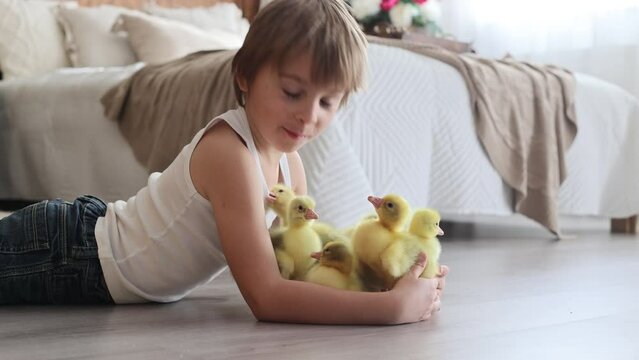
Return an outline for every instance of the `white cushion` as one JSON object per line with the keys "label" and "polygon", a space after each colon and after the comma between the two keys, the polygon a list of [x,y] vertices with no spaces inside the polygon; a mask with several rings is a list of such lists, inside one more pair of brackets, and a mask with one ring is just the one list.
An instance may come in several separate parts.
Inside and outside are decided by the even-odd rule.
{"label": "white cushion", "polygon": [[228,3],[220,3],[210,7],[176,8],[168,8],[155,5],[149,5],[144,9],[150,14],[191,24],[204,30],[219,29],[231,32],[245,37],[249,27],[249,21],[242,16],[242,10],[234,3],[226,2]]}
{"label": "white cushion", "polygon": [[244,40],[241,36],[221,30],[213,30],[205,31],[189,24],[143,14],[121,14],[112,31],[119,32],[125,32],[136,55],[139,60],[150,64],[167,62],[201,50],[218,50],[239,48]]}
{"label": "white cushion", "polygon": [[131,11],[124,8],[105,5],[106,6],[59,9],[59,19],[65,31],[66,47],[72,66],[79,67],[122,66],[136,62],[136,57],[126,37],[111,32],[111,28],[120,14]]}
{"label": "white cushion", "polygon": [[49,72],[55,69],[69,66],[69,61],[63,47],[63,33],[56,19],[55,11],[57,3],[53,1],[31,0],[0,0],[0,66],[4,79],[32,76]]}

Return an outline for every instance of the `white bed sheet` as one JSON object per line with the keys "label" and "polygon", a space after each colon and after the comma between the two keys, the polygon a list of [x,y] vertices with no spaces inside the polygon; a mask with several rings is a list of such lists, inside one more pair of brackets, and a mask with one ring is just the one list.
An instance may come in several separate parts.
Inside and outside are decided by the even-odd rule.
{"label": "white bed sheet", "polygon": [[93,194],[110,201],[129,197],[146,184],[147,172],[135,159],[129,146],[120,133],[117,124],[104,118],[99,99],[106,90],[127,77],[140,67],[142,63],[124,67],[63,69],[40,77],[0,81],[0,199],[37,200],[55,198],[70,200],[82,194]]}
{"label": "white bed sheet", "polygon": [[[488,160],[475,133],[466,87],[460,75],[448,65],[401,49],[372,44],[370,48],[370,76],[367,90],[353,96],[326,132],[300,151],[307,173],[309,193],[317,199],[317,209],[323,220],[339,226],[348,226],[373,209],[365,197],[393,192],[404,195],[414,207],[436,207],[444,214],[479,214],[512,215],[512,192],[503,182]],[[104,118],[99,99],[106,90],[128,76],[141,65],[131,67],[61,71],[38,78],[0,83],[0,199],[42,199],[56,197],[71,199],[83,193],[95,194],[109,201],[128,198],[146,183],[147,172],[135,159],[130,148],[114,123]],[[577,75],[576,103],[578,134],[567,156],[568,177],[560,190],[560,212],[565,215],[593,215],[609,217],[624,217],[639,213],[639,102],[620,88],[587,76]]]}

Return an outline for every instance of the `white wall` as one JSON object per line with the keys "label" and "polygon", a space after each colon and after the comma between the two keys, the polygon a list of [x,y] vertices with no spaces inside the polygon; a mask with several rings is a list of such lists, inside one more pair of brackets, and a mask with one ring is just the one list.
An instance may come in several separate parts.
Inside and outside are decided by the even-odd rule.
{"label": "white wall", "polygon": [[620,86],[639,99],[639,44],[632,46],[612,46],[589,49],[558,51],[521,55],[516,58],[533,62],[555,64],[566,68],[572,71],[592,75]]}
{"label": "white wall", "polygon": [[444,17],[442,23],[444,29],[464,41],[470,41],[481,56],[500,58],[508,53],[518,59],[555,64],[569,69],[598,77],[618,85],[639,99],[639,0],[539,0],[534,2],[521,0],[444,0],[442,4]]}

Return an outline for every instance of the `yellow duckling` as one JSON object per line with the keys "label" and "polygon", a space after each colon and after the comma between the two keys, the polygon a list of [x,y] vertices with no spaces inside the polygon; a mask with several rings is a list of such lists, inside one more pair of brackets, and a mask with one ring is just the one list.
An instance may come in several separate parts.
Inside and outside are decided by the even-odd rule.
{"label": "yellow duckling", "polygon": [[271,188],[268,195],[266,199],[266,203],[267,207],[273,209],[279,218],[279,225],[283,227],[288,225],[287,222],[288,221],[286,212],[287,212],[289,202],[295,195],[294,191],[289,187],[284,184],[278,183]]}
{"label": "yellow duckling", "polygon": [[365,222],[365,221],[377,219],[377,215],[376,213],[372,213],[367,215],[360,219],[360,221],[353,226],[348,227],[343,229],[342,230],[341,232],[348,238],[352,238],[352,236],[359,223]]}
{"label": "yellow duckling", "polygon": [[307,271],[316,261],[308,255],[320,251],[322,247],[321,241],[316,232],[312,230],[311,223],[319,217],[313,210],[315,206],[314,202],[309,196],[296,196],[289,202],[289,206],[287,212],[287,218],[288,226],[271,232],[271,238],[280,270],[281,275],[285,278],[290,279],[303,279]]}
{"label": "yellow duckling", "polygon": [[384,249],[380,255],[381,268],[384,272],[386,284],[388,287],[392,287],[397,280],[407,272],[408,272],[417,259],[417,255],[420,253],[417,245],[419,241],[416,237],[408,233],[402,232],[401,235],[394,237],[390,244]]}
{"label": "yellow duckling", "polygon": [[331,225],[327,223],[323,222],[314,222],[312,225],[313,230],[317,233],[321,240],[323,245],[325,245],[330,242],[337,241],[341,241],[346,243],[350,243],[350,238],[345,234]]}
{"label": "yellow duckling", "polygon": [[371,196],[367,197],[376,209],[377,219],[365,220],[358,225],[353,234],[352,241],[354,253],[359,261],[359,274],[366,288],[370,290],[390,289],[395,283],[395,277],[390,275],[382,263],[381,254],[395,241],[406,236],[402,230],[410,214],[410,207],[408,203],[403,197],[393,194],[388,194],[382,198]]}
{"label": "yellow duckling", "polygon": [[323,247],[322,251],[311,254],[311,256],[320,262],[313,266],[306,275],[305,281],[340,289],[362,291],[362,286],[354,270],[355,264],[353,256],[347,244],[339,241],[333,241],[328,243]]}
{"label": "yellow duckling", "polygon": [[432,278],[439,274],[439,264],[438,260],[441,252],[441,246],[436,236],[444,234],[439,226],[440,216],[438,212],[432,209],[422,209],[415,211],[408,232],[405,236],[395,238],[391,244],[380,255],[382,267],[390,277],[397,280],[407,272],[415,262],[419,253],[424,252],[427,256],[428,261],[427,266],[421,276],[427,278]]}
{"label": "yellow duckling", "polygon": [[[278,183],[271,188],[268,196],[266,199],[267,206],[274,210],[280,219],[279,227],[283,227],[288,225],[287,215],[286,214],[288,203],[295,195],[294,191],[289,187],[283,184]],[[323,245],[331,241],[348,241],[348,237],[341,233],[331,225],[323,222],[314,221],[311,226],[317,233],[319,235]]]}
{"label": "yellow duckling", "polygon": [[441,218],[440,214],[435,209],[418,209],[414,214],[410,225],[409,232],[417,238],[417,246],[419,251],[424,252],[427,256],[427,265],[421,277],[426,278],[432,278],[440,273],[439,259],[441,252],[441,245],[437,236],[441,236],[445,234],[439,225]]}

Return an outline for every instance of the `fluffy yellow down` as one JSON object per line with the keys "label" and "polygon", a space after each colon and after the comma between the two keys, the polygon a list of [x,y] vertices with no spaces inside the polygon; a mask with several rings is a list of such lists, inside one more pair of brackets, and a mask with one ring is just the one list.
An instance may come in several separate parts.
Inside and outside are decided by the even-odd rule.
{"label": "fluffy yellow down", "polygon": [[439,225],[441,218],[439,213],[433,209],[418,209],[414,214],[409,228],[409,232],[416,237],[416,246],[419,251],[423,252],[427,255],[428,263],[421,277],[428,278],[432,278],[439,274],[440,270],[439,259],[441,252],[441,245],[437,236],[445,235]]}
{"label": "fluffy yellow down", "polygon": [[290,279],[303,279],[310,266],[316,261],[309,255],[322,249],[322,245],[321,240],[311,226],[312,221],[318,218],[317,214],[313,211],[315,204],[311,198],[306,196],[296,196],[289,202],[288,213],[288,226],[280,228],[278,231],[271,232],[271,237],[273,244],[281,275],[285,278]]}
{"label": "fluffy yellow down", "polygon": [[366,288],[371,291],[392,288],[397,277],[390,274],[389,269],[395,261],[393,257],[388,256],[384,264],[382,260],[382,256],[388,247],[395,242],[402,239],[407,235],[402,230],[410,215],[410,207],[408,203],[403,197],[393,194],[389,194],[381,198],[371,196],[367,199],[374,205],[378,219],[365,220],[358,225],[353,234],[352,241],[354,253],[358,260],[360,276]]}
{"label": "fluffy yellow down", "polygon": [[319,263],[313,266],[308,272],[306,276],[305,281],[340,289],[360,291],[362,287],[355,271],[354,272],[355,262],[352,253],[347,244],[340,241],[334,241],[326,244],[323,248],[321,252],[314,253],[313,257],[319,259]]}

